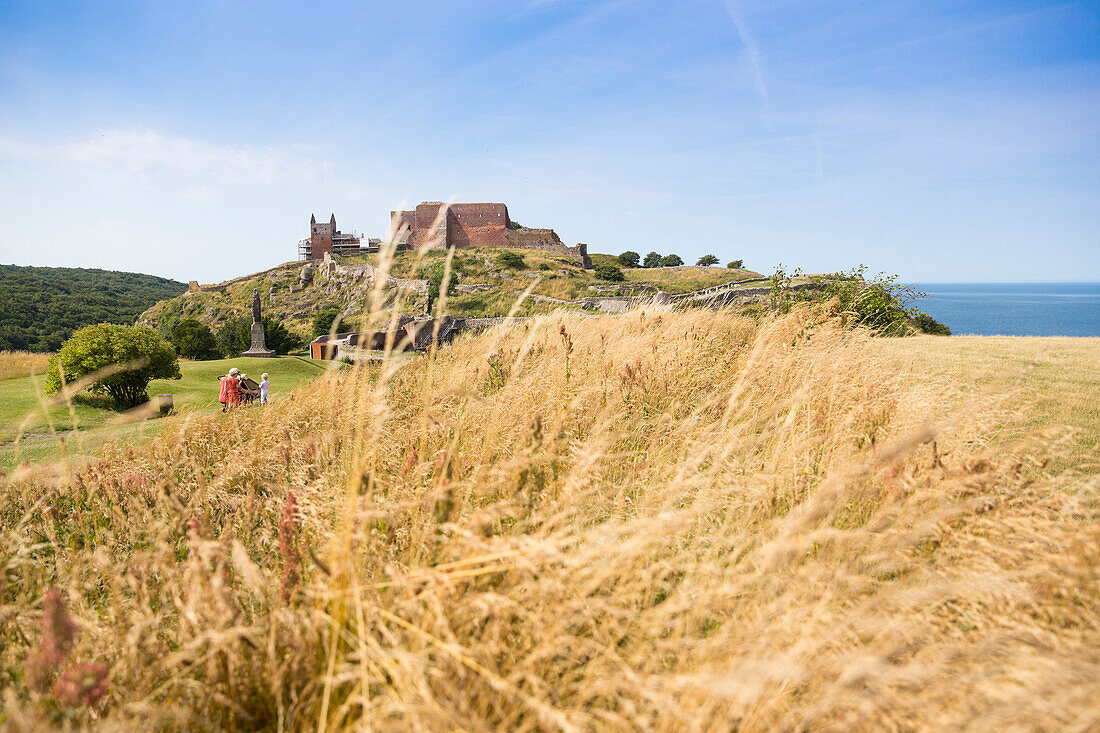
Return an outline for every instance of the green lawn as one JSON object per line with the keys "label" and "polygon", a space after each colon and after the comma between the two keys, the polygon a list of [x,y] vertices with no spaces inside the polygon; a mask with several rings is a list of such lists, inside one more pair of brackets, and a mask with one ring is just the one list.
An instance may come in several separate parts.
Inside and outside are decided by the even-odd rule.
{"label": "green lawn", "polygon": [[[49,396],[36,392],[35,379],[41,386],[44,382],[43,375],[0,380],[0,467],[12,466],[16,460],[15,440],[21,432],[23,437],[18,448],[19,460],[40,460],[58,455],[58,441],[51,437],[52,432],[72,432],[75,423],[78,434],[65,436],[69,452],[90,452],[106,440],[117,438],[143,439],[156,434],[161,423],[156,420],[137,424],[104,426],[118,414],[114,411],[76,402],[71,407],[61,404],[44,409],[41,400],[49,401]],[[200,362],[180,361],[182,378],[178,380],[155,380],[149,385],[148,395],[173,394],[175,410],[217,409],[218,379],[234,366],[258,381],[260,374],[266,371],[271,379],[271,399],[278,399],[298,385],[322,373],[329,363],[297,357],[282,357],[273,359],[242,358]]]}

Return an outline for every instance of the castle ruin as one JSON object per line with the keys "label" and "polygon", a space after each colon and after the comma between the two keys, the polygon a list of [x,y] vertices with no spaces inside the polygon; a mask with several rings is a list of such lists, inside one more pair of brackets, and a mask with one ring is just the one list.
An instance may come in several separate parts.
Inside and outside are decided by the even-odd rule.
{"label": "castle ruin", "polygon": [[574,246],[566,246],[553,229],[540,229],[520,227],[510,220],[507,207],[502,203],[463,203],[423,202],[411,211],[391,211],[391,225],[386,239],[411,248],[435,248],[506,247],[537,250],[568,256],[578,261],[585,267],[591,267],[586,244],[580,243]]}
{"label": "castle ruin", "polygon": [[310,237],[299,241],[299,259],[306,260],[318,260],[323,259],[325,253],[347,256],[360,254],[362,250],[362,238],[355,234],[341,232],[336,229],[335,215],[331,214],[329,222],[317,222],[315,215],[311,215],[310,227],[311,231]]}

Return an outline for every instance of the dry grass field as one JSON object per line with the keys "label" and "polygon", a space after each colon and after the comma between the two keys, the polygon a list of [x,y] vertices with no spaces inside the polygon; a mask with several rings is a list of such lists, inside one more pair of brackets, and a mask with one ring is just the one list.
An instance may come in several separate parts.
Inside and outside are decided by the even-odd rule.
{"label": "dry grass field", "polygon": [[50,357],[49,353],[38,353],[23,351],[0,351],[0,380],[23,377],[45,372]]}
{"label": "dry grass field", "polygon": [[914,379],[938,384],[940,394],[946,394],[956,386],[956,399],[941,402],[944,411],[964,409],[983,402],[1007,400],[1018,413],[982,439],[995,449],[1041,433],[1069,437],[1047,467],[1050,471],[1071,468],[1085,473],[1100,474],[1100,338],[1034,337],[954,337],[918,336],[905,339],[878,339],[873,342],[877,355],[890,359],[890,368],[908,371]]}
{"label": "dry grass field", "polygon": [[60,724],[103,729],[270,730],[1089,730],[1100,726],[1100,489],[1089,453],[1096,446],[1097,343],[1077,340],[875,339],[807,310],[762,322],[702,309],[591,319],[560,313],[478,335],[401,363],[333,372],[266,409],[230,414],[195,412],[169,419],[159,439],[142,447],[105,448],[99,458],[15,469],[0,480],[0,727],[25,731]]}

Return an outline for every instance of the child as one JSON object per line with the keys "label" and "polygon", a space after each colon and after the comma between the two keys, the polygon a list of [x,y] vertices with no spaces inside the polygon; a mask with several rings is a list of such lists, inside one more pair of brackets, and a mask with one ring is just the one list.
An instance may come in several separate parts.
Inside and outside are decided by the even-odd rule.
{"label": "child", "polygon": [[267,373],[263,373],[261,376],[261,381],[259,385],[260,399],[260,404],[267,404],[269,401],[268,395],[269,391],[269,378]]}

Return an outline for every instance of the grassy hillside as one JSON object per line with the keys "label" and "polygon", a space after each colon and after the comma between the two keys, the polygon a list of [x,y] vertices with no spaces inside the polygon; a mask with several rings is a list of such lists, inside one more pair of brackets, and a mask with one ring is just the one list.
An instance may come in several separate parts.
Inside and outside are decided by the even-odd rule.
{"label": "grassy hillside", "polygon": [[[650,311],[588,321],[563,313],[474,336],[390,368],[368,367],[328,374],[267,409],[225,416],[200,410],[167,420],[159,439],[137,448],[105,449],[99,459],[20,469],[0,479],[0,578],[0,720],[21,729],[60,723],[139,729],[634,730],[1087,730],[1100,723],[1100,582],[1096,467],[1073,447],[1100,429],[1079,404],[1099,402],[1095,340],[1066,340],[1049,348],[953,339],[874,339],[804,311],[759,321],[702,309],[677,313]],[[55,653],[73,623],[81,630],[70,655]]]}
{"label": "grassy hillside", "polygon": [[[162,426],[162,421],[153,421],[142,426],[129,425],[123,416],[102,406],[95,398],[78,400],[71,405],[60,404],[43,407],[43,401],[50,398],[41,392],[42,380],[31,377],[0,378],[0,467],[10,466],[19,460],[37,460],[58,455],[58,443],[52,436],[55,432],[65,434],[77,427],[78,433],[65,435],[66,449],[71,453],[85,453],[93,450],[106,440],[123,435],[146,438]],[[239,359],[199,362],[181,361],[181,380],[154,380],[149,387],[149,394],[173,394],[175,409],[182,412],[205,408],[217,409],[217,378],[234,366],[255,377],[266,371],[270,376],[273,399],[279,399],[299,385],[322,374],[327,364],[293,356],[273,359]],[[0,367],[5,362],[0,354]]]}
{"label": "grassy hillside", "polygon": [[[280,320],[304,337],[309,335],[310,322],[317,310],[333,304],[356,314],[366,308],[374,282],[368,278],[348,275],[329,277],[318,271],[312,282],[303,287],[298,276],[305,263],[295,262],[234,282],[215,291],[189,294],[157,304],[143,315],[143,321],[153,326],[183,318],[197,318],[216,328],[231,316],[249,313],[253,289],[259,289],[264,312]],[[482,317],[507,315],[520,293],[535,283],[531,294],[571,301],[597,294],[589,286],[610,286],[569,258],[538,251],[485,248],[457,250],[453,262],[456,282],[471,292],[457,292],[449,298],[447,313]],[[683,267],[679,268],[625,269],[626,284],[645,284],[655,286],[673,294],[759,276],[756,272],[721,268]],[[434,268],[441,268],[447,252],[439,251],[396,253],[390,272],[394,277],[406,280],[427,279]],[[561,309],[561,304],[530,299],[521,306],[519,316]],[[379,254],[336,259],[338,264],[349,266],[365,263],[379,265]],[[402,309],[411,313],[423,308],[423,300],[411,294],[405,294]],[[507,251],[521,257],[524,265],[517,268],[501,265],[500,256]]]}
{"label": "grassy hillside", "polygon": [[131,324],[137,316],[156,302],[179,295],[187,289],[186,284],[150,275],[93,269],[34,267],[0,265],[0,350],[55,351],[76,330],[86,325],[105,322]]}

